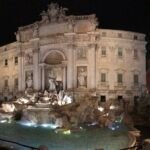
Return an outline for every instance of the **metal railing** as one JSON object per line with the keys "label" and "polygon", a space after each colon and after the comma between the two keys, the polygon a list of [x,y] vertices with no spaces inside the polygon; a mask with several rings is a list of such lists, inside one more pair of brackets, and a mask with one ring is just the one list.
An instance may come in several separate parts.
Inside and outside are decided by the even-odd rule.
{"label": "metal railing", "polygon": [[39,150],[41,149],[37,148],[23,144],[16,142],[8,140],[2,139],[0,137],[0,141],[6,142],[18,145],[23,147],[28,148],[31,150]]}
{"label": "metal railing", "polygon": [[[18,145],[23,147],[28,148],[31,150],[41,150],[38,148],[27,145],[16,142],[8,140],[2,139],[0,137],[0,141],[6,142]],[[136,145],[131,147],[120,149],[121,150],[135,150],[136,147],[136,150],[142,150],[142,148],[144,144],[138,144],[140,145]],[[105,150],[103,149],[94,149],[97,150]]]}
{"label": "metal railing", "polygon": [[138,150],[142,150],[142,148],[144,144],[138,144],[140,145],[136,145],[131,147],[120,149],[121,150],[136,150],[134,149]]}

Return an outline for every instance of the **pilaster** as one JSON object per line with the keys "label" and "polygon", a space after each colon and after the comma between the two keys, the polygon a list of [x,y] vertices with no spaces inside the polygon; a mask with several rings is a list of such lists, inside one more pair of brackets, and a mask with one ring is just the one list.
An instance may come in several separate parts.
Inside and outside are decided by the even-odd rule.
{"label": "pilaster", "polygon": [[34,39],[31,41],[33,46],[33,67],[34,65],[33,70],[33,84],[34,90],[38,90],[36,91],[40,90],[40,80],[39,76],[40,78],[39,71],[39,39],[37,38],[35,39]]}
{"label": "pilaster", "polygon": [[89,51],[89,56],[88,54],[89,59],[88,57],[89,64],[88,71],[88,88],[91,90],[95,90],[96,88],[96,45],[94,44],[90,44],[88,45]]}
{"label": "pilaster", "polygon": [[18,52],[18,80],[19,82],[18,89],[20,92],[24,91],[24,85],[23,87],[24,81],[24,73],[23,72],[24,68],[23,61],[24,54],[21,48],[21,43],[19,43],[17,48]]}
{"label": "pilaster", "polygon": [[73,83],[74,69],[73,59],[74,61],[73,52],[74,45],[70,44],[69,46],[68,44],[68,60],[67,75],[67,89],[71,89],[72,91],[73,87]]}

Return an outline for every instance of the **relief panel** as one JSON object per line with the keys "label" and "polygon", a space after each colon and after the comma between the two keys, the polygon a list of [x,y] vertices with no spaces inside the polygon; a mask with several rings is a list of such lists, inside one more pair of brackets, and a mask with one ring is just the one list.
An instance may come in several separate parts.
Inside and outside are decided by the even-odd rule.
{"label": "relief panel", "polygon": [[32,65],[33,63],[33,54],[31,53],[26,53],[24,58],[25,60],[25,65],[27,66],[28,65]]}
{"label": "relief panel", "polygon": [[87,50],[84,48],[80,48],[78,49],[77,50],[77,60],[86,60],[87,58]]}

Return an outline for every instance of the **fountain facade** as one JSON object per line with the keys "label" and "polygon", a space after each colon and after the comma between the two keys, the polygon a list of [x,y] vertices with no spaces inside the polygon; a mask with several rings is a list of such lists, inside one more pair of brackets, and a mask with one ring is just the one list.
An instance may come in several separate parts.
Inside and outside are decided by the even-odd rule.
{"label": "fountain facade", "polygon": [[[133,106],[133,99],[139,97],[145,87],[145,34],[123,31],[100,29],[98,27],[98,22],[96,17],[94,14],[81,16],[66,15],[66,8],[61,7],[55,3],[49,4],[48,10],[41,13],[42,20],[36,22],[32,24],[19,28],[16,34],[16,42],[0,47],[0,59],[7,62],[5,67],[1,62],[0,69],[6,71],[1,71],[0,80],[0,98],[3,100],[13,99],[14,96],[18,97],[19,92],[24,92],[28,87],[28,90],[41,91],[47,90],[47,91],[56,89],[58,90],[62,89],[73,93],[76,98],[86,93],[92,94],[94,92],[98,96],[100,101],[106,101],[112,99],[125,99],[129,100],[129,105]],[[5,54],[6,58],[1,57]],[[128,66],[132,63],[132,67]],[[16,61],[14,63],[9,61]]]}
{"label": "fountain facade", "polygon": [[[58,138],[66,139],[66,137],[60,137],[56,133],[70,134],[75,131],[81,131],[82,126],[90,127],[97,126],[111,131],[120,130],[123,122],[132,126],[132,122],[127,115],[129,106],[133,106],[133,99],[141,95],[145,87],[145,35],[138,33],[101,29],[97,28],[98,23],[95,15],[79,16],[66,16],[66,8],[60,7],[57,3],[53,3],[48,6],[48,10],[41,13],[42,20],[26,26],[19,28],[16,34],[17,42],[5,46],[0,48],[0,53],[5,53],[4,48],[15,58],[16,62],[15,67],[12,67],[10,63],[5,63],[5,71],[0,73],[4,80],[4,84],[0,84],[0,95],[3,100],[13,99],[12,103],[7,102],[2,104],[0,118],[1,123],[14,121],[13,117],[17,123],[28,126],[37,127],[49,127],[57,132],[50,135],[51,140],[55,143],[64,141]],[[76,140],[80,145],[73,145],[73,147],[79,146],[81,150],[87,143],[83,145],[79,142],[83,137],[86,138],[90,137],[90,130],[86,130],[85,135],[89,132],[89,135],[84,136],[84,133],[76,134],[69,138],[72,144]],[[56,146],[51,145],[49,146],[59,149],[63,145]],[[70,143],[65,140],[66,145]],[[96,145],[96,140],[92,142]],[[90,146],[92,149],[97,147]],[[127,64],[133,64],[131,67]],[[20,131],[15,124],[14,126]],[[134,44],[130,44],[132,40]],[[9,61],[5,58],[5,62]],[[98,131],[96,127],[94,131]],[[9,76],[14,77],[9,79]],[[127,136],[125,136],[126,141],[127,141]],[[15,82],[11,81],[12,78]],[[140,59],[142,61],[136,61]]]}

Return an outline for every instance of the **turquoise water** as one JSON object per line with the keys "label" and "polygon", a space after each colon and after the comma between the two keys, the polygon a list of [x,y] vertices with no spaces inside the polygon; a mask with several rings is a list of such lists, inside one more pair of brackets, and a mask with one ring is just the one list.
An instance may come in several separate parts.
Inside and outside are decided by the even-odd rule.
{"label": "turquoise water", "polygon": [[[107,128],[100,129],[95,127],[96,128],[90,128],[80,131],[74,132],[69,135],[65,135],[61,133],[56,133],[52,130],[47,128],[37,127],[30,127],[19,125],[21,124],[11,123],[12,124],[2,123],[4,124],[0,124],[0,138],[3,139],[10,140],[24,144],[35,147],[37,147],[40,145],[46,145],[49,149],[50,150],[94,150],[97,148],[104,148],[104,150],[119,150],[119,149],[127,147],[128,143],[127,130],[123,125],[118,129],[114,131],[111,130]],[[22,147],[18,147],[19,150],[28,150]],[[15,144],[14,147],[17,147]],[[0,142],[2,145],[1,141]]]}

